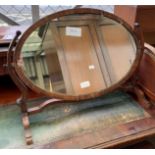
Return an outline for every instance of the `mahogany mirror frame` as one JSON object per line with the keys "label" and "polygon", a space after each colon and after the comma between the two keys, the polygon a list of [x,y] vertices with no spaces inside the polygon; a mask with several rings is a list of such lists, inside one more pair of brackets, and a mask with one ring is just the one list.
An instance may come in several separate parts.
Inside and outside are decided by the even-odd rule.
{"label": "mahogany mirror frame", "polygon": [[[143,45],[141,39],[126,22],[121,19],[115,15],[106,12],[102,10],[93,9],[87,8],[79,8],[77,9],[73,9],[61,11],[47,16],[41,19],[31,26],[23,33],[18,42],[16,46],[15,51],[13,57],[13,65],[18,76],[27,87],[40,94],[43,94],[49,97],[54,98],[61,99],[69,101],[75,101],[97,97],[111,92],[119,88],[128,81],[135,72],[140,62],[143,52]],[[127,73],[120,81],[106,89],[91,93],[77,96],[73,95],[69,95],[60,93],[53,92],[49,92],[43,89],[42,89],[36,85],[29,79],[28,79],[24,73],[24,72],[20,66],[19,68],[18,62],[18,58],[19,60],[22,48],[22,47],[25,41],[28,37],[34,30],[40,26],[41,26],[53,19],[64,16],[68,15],[72,15],[73,14],[89,14],[102,15],[111,19],[121,24],[125,27],[132,36],[135,42],[137,48],[136,55],[135,59],[132,65],[130,70]]]}

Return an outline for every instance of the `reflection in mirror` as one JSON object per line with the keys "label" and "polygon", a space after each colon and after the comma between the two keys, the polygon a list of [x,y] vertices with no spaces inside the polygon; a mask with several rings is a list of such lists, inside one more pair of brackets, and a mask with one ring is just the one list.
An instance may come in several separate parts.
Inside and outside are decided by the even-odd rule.
{"label": "reflection in mirror", "polygon": [[134,40],[131,34],[119,23],[102,15],[82,14],[83,15],[76,14],[78,15],[70,15],[55,19],[50,21],[44,25],[37,28],[27,39],[22,47],[21,58],[17,64],[22,65],[22,66],[27,77],[36,85],[41,88],[51,92],[57,92],[66,94],[71,95],[77,95],[86,94],[103,90],[107,88],[120,81],[129,71],[136,57],[136,45]]}

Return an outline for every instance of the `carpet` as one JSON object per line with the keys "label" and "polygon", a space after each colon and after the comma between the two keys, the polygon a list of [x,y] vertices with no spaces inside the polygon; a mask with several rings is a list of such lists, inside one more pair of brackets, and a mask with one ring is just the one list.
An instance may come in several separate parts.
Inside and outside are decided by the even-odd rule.
{"label": "carpet", "polygon": [[[116,91],[105,96],[99,97],[95,99],[88,100],[75,103],[76,102],[63,103],[55,105],[52,105],[44,109],[43,112],[30,116],[31,128],[34,144],[28,147],[25,143],[24,135],[24,131],[21,120],[21,114],[20,109],[17,105],[1,106],[0,109],[0,148],[31,148],[34,146],[67,138],[73,135],[86,133],[100,129],[103,129],[108,127],[141,119],[149,116],[149,114],[143,110],[133,98],[129,95],[125,93],[120,91]],[[46,99],[36,99],[38,100],[29,101],[29,106],[36,104]]]}

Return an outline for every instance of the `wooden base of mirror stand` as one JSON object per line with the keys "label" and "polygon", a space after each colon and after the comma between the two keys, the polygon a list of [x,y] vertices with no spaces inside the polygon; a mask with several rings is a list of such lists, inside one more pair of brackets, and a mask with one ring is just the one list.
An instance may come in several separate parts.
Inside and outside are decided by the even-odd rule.
{"label": "wooden base of mirror stand", "polygon": [[27,102],[27,98],[28,90],[27,88],[21,81],[18,77],[14,70],[14,69],[11,65],[8,67],[8,71],[12,79],[19,89],[21,93],[21,97],[19,99],[18,98],[16,102],[20,107],[22,115],[22,121],[25,132],[25,134],[26,144],[29,145],[33,143],[32,136],[30,129],[30,125],[28,112],[28,108],[26,102]]}
{"label": "wooden base of mirror stand", "polygon": [[147,97],[143,91],[143,90],[138,87],[135,87],[134,90],[134,92],[137,97],[138,102],[146,109],[150,109],[153,105],[152,103]]}
{"label": "wooden base of mirror stand", "polygon": [[66,102],[65,101],[58,99],[52,99],[46,100],[46,101],[42,103],[37,106],[35,106],[32,108],[28,108],[27,104],[28,98],[28,93],[29,89],[27,87],[20,79],[16,73],[14,67],[10,64],[8,68],[8,71],[12,79],[19,89],[21,93],[21,97],[20,98],[16,100],[17,105],[20,107],[22,116],[22,121],[25,133],[25,140],[27,145],[29,145],[33,144],[33,140],[30,127],[30,123],[29,116],[33,114],[41,112],[43,109],[51,104],[53,105],[54,104],[62,102]]}
{"label": "wooden base of mirror stand", "polygon": [[145,93],[143,90],[138,84],[137,78],[133,77],[130,81],[131,82],[127,82],[125,86],[124,84],[121,88],[122,90],[128,93],[129,93],[133,94],[136,98],[136,99],[141,106],[146,109],[149,109],[153,107],[154,105],[151,100]]}
{"label": "wooden base of mirror stand", "polygon": [[63,102],[63,100],[57,99],[50,99],[42,103],[37,106],[35,106],[32,108],[28,108],[27,104],[28,98],[28,93],[29,89],[27,87],[20,79],[16,73],[14,68],[11,63],[9,64],[8,65],[8,72],[10,75],[12,79],[19,89],[21,93],[21,97],[16,101],[17,105],[19,105],[20,109],[21,109],[22,117],[22,121],[25,133],[25,140],[27,145],[29,145],[33,144],[33,140],[30,127],[30,123],[29,116],[33,114],[41,112],[44,108],[51,104],[53,104]]}
{"label": "wooden base of mirror stand", "polygon": [[50,105],[50,104],[54,105],[53,104],[59,103],[64,101],[57,99],[51,99],[44,101],[46,102],[41,103],[37,106],[35,106],[32,108],[28,108],[27,105],[27,100],[26,100],[22,98],[21,98],[17,100],[17,103],[20,107],[22,115],[22,121],[25,132],[25,136],[26,144],[29,145],[33,144],[33,140],[31,132],[30,125],[29,116],[40,112],[46,107]]}

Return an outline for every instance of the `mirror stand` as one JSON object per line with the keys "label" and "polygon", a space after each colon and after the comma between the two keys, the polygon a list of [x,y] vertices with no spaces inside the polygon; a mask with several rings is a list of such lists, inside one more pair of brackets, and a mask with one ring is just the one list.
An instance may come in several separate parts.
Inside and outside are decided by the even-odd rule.
{"label": "mirror stand", "polygon": [[47,100],[39,105],[32,108],[28,108],[27,104],[28,96],[28,87],[22,82],[18,76],[15,71],[15,68],[13,67],[12,58],[12,51],[14,55],[14,53],[13,49],[16,44],[17,40],[21,33],[18,30],[16,34],[16,35],[12,41],[9,48],[7,56],[7,70],[12,79],[20,91],[21,93],[21,97],[16,100],[16,104],[20,107],[22,115],[22,121],[25,132],[25,136],[26,144],[29,145],[33,144],[32,133],[31,135],[30,125],[29,116],[36,113],[40,112],[46,107],[51,104],[63,102],[65,101],[58,99],[51,99]]}
{"label": "mirror stand", "polygon": [[134,97],[135,95],[137,102],[138,100],[138,104],[139,102],[143,108],[144,107],[146,109],[150,109],[153,105],[152,103],[147,96],[143,90],[139,87],[138,83],[139,83],[137,79],[139,78],[135,75],[136,76],[132,77],[133,78],[128,81],[130,82],[128,82],[124,85],[121,87],[122,91],[124,91],[128,93],[134,94]]}
{"label": "mirror stand", "polygon": [[[29,88],[28,88],[17,74],[13,63],[12,62],[12,52],[13,54],[13,62],[15,62],[16,58],[14,57],[15,53],[14,50],[13,50],[16,45],[16,43],[21,33],[18,31],[16,34],[16,35],[11,43],[8,51],[7,60],[7,66],[8,72],[15,83],[19,89],[21,93],[21,96],[16,102],[20,107],[22,115],[22,121],[25,132],[25,134],[26,144],[29,145],[33,144],[33,141],[30,126],[29,116],[33,114],[41,112],[43,109],[49,105],[63,102],[67,102],[66,101],[62,99],[58,99],[54,98],[49,99],[37,106],[31,107],[33,108],[28,108],[27,103],[28,98],[28,94]],[[137,78],[132,78],[122,86],[120,86],[120,90],[121,89],[124,91],[134,93],[137,98],[138,102],[144,106],[144,107],[149,108],[151,107],[150,103],[145,96],[145,93],[138,87],[137,80],[133,80]]]}

